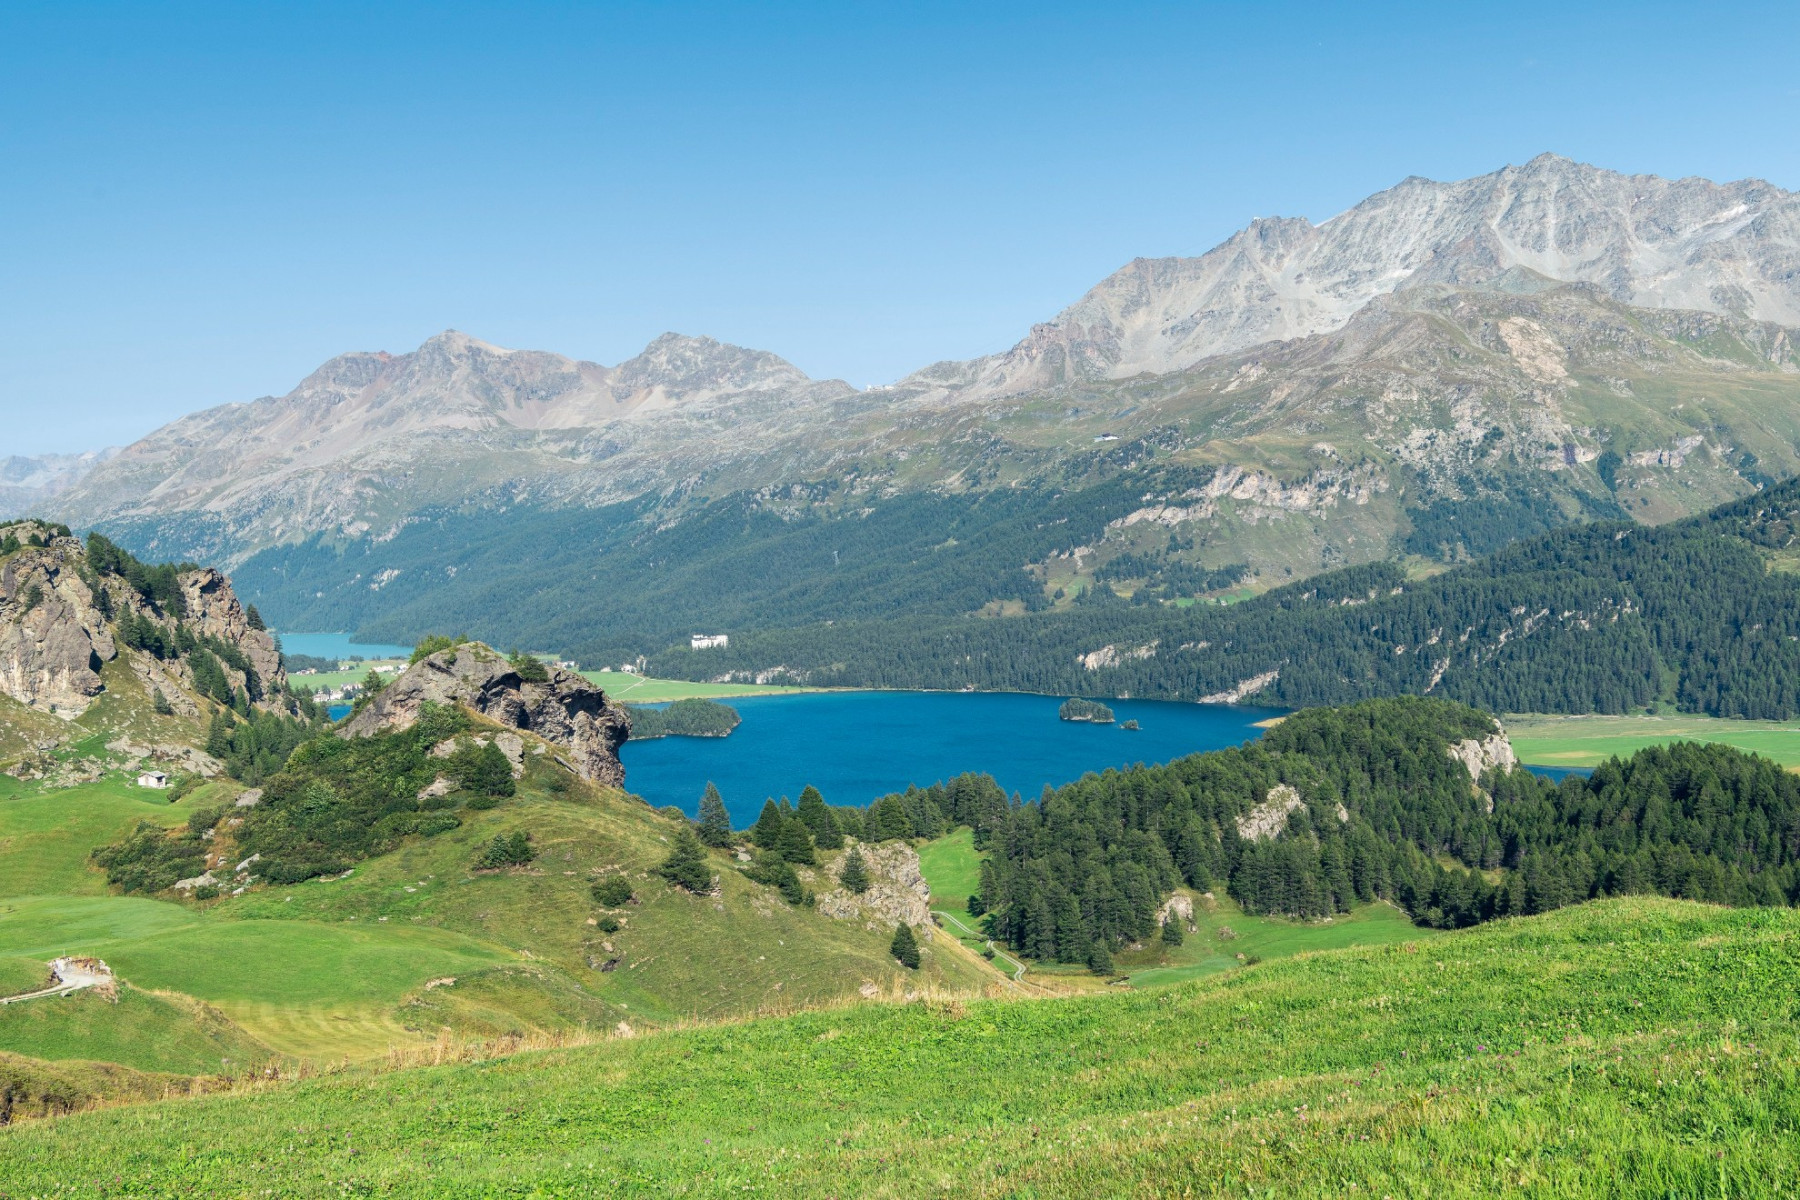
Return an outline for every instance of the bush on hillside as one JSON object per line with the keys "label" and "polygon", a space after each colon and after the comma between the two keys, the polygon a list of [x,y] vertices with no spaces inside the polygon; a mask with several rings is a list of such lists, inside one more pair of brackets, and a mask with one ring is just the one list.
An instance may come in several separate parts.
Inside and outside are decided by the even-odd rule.
{"label": "bush on hillside", "polygon": [[741,873],[754,882],[776,888],[789,903],[798,906],[810,903],[814,899],[805,889],[793,865],[775,853],[763,853],[748,867],[743,868]]}
{"label": "bush on hillside", "polygon": [[918,969],[921,962],[920,952],[914,935],[910,927],[906,923],[902,922],[897,925],[890,947],[890,953],[900,964],[909,969]]}
{"label": "bush on hillside", "polygon": [[623,906],[631,902],[633,898],[633,890],[629,881],[622,875],[609,875],[593,884],[591,890],[592,897],[599,903],[607,907],[615,908]]}
{"label": "bush on hillside", "polygon": [[692,831],[684,825],[675,834],[669,856],[658,869],[658,873],[672,885],[696,895],[709,894],[713,887],[713,874],[702,846]]}
{"label": "bush on hillside", "polygon": [[536,858],[536,850],[531,846],[529,834],[521,829],[510,834],[497,835],[484,849],[477,860],[477,869],[492,870],[527,865]]}

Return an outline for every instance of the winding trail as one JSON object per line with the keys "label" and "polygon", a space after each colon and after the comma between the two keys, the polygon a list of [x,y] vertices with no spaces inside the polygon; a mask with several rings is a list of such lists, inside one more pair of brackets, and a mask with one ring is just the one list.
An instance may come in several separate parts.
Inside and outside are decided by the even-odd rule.
{"label": "winding trail", "polygon": [[[1016,969],[1012,976],[1015,982],[1022,980],[1027,968],[1024,963],[998,948],[997,943],[991,939],[985,939],[985,945],[995,956],[1013,965]],[[952,914],[944,910],[930,910],[936,915],[953,924],[969,938],[983,940],[980,933],[972,929]]]}
{"label": "winding trail", "polygon": [[102,960],[88,958],[59,958],[50,963],[55,982],[51,986],[31,992],[0,998],[0,1006],[40,998],[64,995],[84,989],[110,984],[114,981],[113,973]]}

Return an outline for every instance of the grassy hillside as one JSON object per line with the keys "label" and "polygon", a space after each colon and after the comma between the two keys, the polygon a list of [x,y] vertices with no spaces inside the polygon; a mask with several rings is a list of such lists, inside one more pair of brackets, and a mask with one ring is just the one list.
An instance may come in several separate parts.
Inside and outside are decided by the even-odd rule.
{"label": "grassy hillside", "polygon": [[[42,980],[48,959],[75,952],[105,958],[127,985],[117,1006],[89,996],[0,1007],[0,1049],[55,1060],[95,1058],[156,1071],[199,1073],[276,1058],[359,1058],[434,1039],[563,1033],[788,1009],[850,996],[869,983],[884,991],[923,987],[974,994],[1000,977],[948,937],[927,941],[920,973],[905,973],[886,952],[891,929],[873,930],[783,902],[777,893],[741,878],[725,854],[714,855],[722,894],[698,898],[672,888],[655,874],[677,822],[624,794],[576,785],[552,790],[547,773],[533,772],[513,799],[490,811],[464,810],[462,827],[362,863],[347,878],[321,879],[198,903],[165,897],[112,895],[88,855],[146,820],[171,827],[236,791],[229,781],[208,785],[175,803],[112,777],[74,788],[31,787],[0,776],[0,992],[27,991]],[[477,872],[477,855],[495,836],[520,829],[530,832],[539,857],[529,869]],[[637,898],[612,914],[623,927],[606,933],[595,923],[607,914],[589,893],[594,878],[616,872],[629,876]]]}
{"label": "grassy hillside", "polygon": [[1800,1092],[1792,983],[1800,974],[1800,913],[1727,910],[1663,900],[1619,900],[1447,935],[1435,942],[1312,954],[1167,988],[1066,1000],[857,1006],[458,1066],[339,1077],[236,1095],[109,1110],[0,1131],[8,1188],[17,1194],[100,1195],[560,1195],[1004,1196],[1329,1195],[1790,1196],[1800,1187]]}

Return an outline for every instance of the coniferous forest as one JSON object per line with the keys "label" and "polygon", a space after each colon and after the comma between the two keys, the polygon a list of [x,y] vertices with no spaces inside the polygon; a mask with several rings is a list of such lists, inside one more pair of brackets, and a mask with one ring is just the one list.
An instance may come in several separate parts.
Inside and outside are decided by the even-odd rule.
{"label": "coniferous forest", "polygon": [[1389,900],[1425,926],[1462,927],[1502,916],[1532,914],[1599,897],[1649,893],[1733,905],[1789,905],[1800,901],[1800,779],[1768,760],[1723,746],[1683,743],[1650,749],[1556,784],[1523,770],[1485,771],[1477,782],[1450,747],[1496,733],[1493,718],[1456,702],[1401,697],[1296,713],[1257,742],[1154,766],[1090,775],[1028,802],[1006,799],[990,778],[971,776],[885,798],[860,814],[835,809],[841,824],[865,838],[929,836],[966,824],[987,854],[979,900],[993,935],[1032,957],[1073,962],[1156,935],[1159,905],[1175,886],[1225,891],[1251,912],[1320,918],[1375,899]]}
{"label": "coniferous forest", "polygon": [[[1322,574],[1235,605],[1145,606],[1118,601],[1003,619],[925,615],[734,633],[729,649],[694,651],[679,646],[649,658],[651,673],[689,679],[785,667],[784,677],[820,685],[941,688],[1188,699],[1230,692],[1247,680],[1264,680],[1256,699],[1286,706],[1337,704],[1378,696],[1431,693],[1496,711],[1621,713],[1665,701],[1685,711],[1740,718],[1787,719],[1800,712],[1800,575],[1771,569],[1772,557],[1793,550],[1800,521],[1800,481],[1791,481],[1695,518],[1652,529],[1613,521],[1570,527],[1526,540],[1469,564],[1417,581],[1389,562]],[[1110,646],[1107,664],[1090,670],[1083,658]]]}

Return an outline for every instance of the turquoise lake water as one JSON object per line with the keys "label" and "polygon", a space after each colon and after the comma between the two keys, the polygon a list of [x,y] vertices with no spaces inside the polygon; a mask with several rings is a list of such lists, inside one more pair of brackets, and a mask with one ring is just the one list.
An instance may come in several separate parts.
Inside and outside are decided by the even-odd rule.
{"label": "turquoise lake water", "polygon": [[1003,788],[1034,798],[1044,786],[1068,783],[1085,773],[1138,763],[1160,763],[1188,754],[1237,745],[1262,735],[1255,724],[1283,710],[1152,701],[1107,701],[1119,721],[1137,719],[1141,731],[1059,720],[1057,697],[985,693],[856,692],[733,699],[743,721],[728,738],[668,738],[626,743],[621,752],[627,788],[656,806],[674,805],[693,815],[708,780],[718,785],[736,826],[752,824],[767,797],[796,797],[808,782],[818,787],[830,804],[860,805],[913,784],[924,786],[967,771],[991,773]]}

